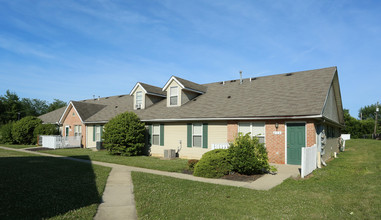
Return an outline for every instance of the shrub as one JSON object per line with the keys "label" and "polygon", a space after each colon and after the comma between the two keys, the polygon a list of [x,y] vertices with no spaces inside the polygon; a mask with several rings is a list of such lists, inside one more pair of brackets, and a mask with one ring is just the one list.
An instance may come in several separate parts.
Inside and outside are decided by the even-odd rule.
{"label": "shrub", "polygon": [[13,144],[12,130],[14,122],[9,122],[1,127],[0,132],[0,143],[9,144]]}
{"label": "shrub", "polygon": [[58,135],[60,134],[58,128],[58,126],[54,124],[39,124],[34,130],[34,138],[36,139],[38,135]]}
{"label": "shrub", "polygon": [[270,169],[267,152],[263,144],[259,143],[259,139],[256,137],[251,138],[249,134],[244,135],[240,134],[239,135],[230,146],[228,150],[233,170],[241,174],[251,175],[253,174],[262,173]]}
{"label": "shrub", "polygon": [[193,160],[188,160],[187,166],[187,170],[191,171],[192,173],[194,170],[195,165],[199,162],[199,160],[191,159]]}
{"label": "shrub", "polygon": [[43,122],[39,119],[33,116],[27,116],[18,121],[14,123],[12,130],[12,136],[15,143],[20,144],[35,144],[36,142],[36,138],[34,138],[34,130],[38,125],[42,123]]}
{"label": "shrub", "polygon": [[231,170],[231,166],[229,157],[228,152],[226,149],[217,149],[208,152],[203,155],[201,159],[195,166],[194,171],[194,175],[197,176],[211,178],[218,178],[228,174]]}
{"label": "shrub", "polygon": [[131,112],[127,112],[116,116],[107,123],[104,127],[104,131],[103,135],[104,143],[105,148],[109,151],[110,154],[118,155],[131,156],[142,155],[145,145],[145,133],[146,131],[144,123],[140,121],[139,117],[135,113]]}

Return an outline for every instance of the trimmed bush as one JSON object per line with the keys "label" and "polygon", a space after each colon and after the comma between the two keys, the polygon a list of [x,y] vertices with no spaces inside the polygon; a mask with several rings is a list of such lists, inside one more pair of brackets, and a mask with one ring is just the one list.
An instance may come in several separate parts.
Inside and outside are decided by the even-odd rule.
{"label": "trimmed bush", "polygon": [[240,134],[239,135],[230,146],[228,150],[233,170],[241,174],[249,175],[262,173],[267,171],[271,168],[268,161],[268,157],[266,149],[263,144],[259,143],[259,139],[256,137],[251,138],[249,134],[244,135]]}
{"label": "trimmed bush", "polygon": [[229,157],[228,152],[226,149],[217,149],[208,152],[204,154],[203,155],[200,161],[195,165],[194,172],[194,176],[204,177],[211,178],[219,178],[225,175],[229,174],[232,168],[231,166]]}
{"label": "trimmed bush", "polygon": [[140,155],[143,153],[145,146],[145,133],[146,131],[144,123],[140,121],[139,117],[135,113],[131,112],[126,112],[116,116],[112,119],[104,126],[103,141],[104,146],[110,154],[128,156],[133,156]]}
{"label": "trimmed bush", "polygon": [[34,130],[34,135],[35,139],[36,139],[38,135],[57,135],[61,134],[59,132],[58,126],[54,124],[39,124]]}
{"label": "trimmed bush", "polygon": [[195,165],[200,161],[198,160],[192,159],[190,159],[192,160],[188,160],[187,166],[187,170],[191,171],[192,173],[194,170]]}
{"label": "trimmed bush", "polygon": [[14,123],[12,130],[12,136],[15,143],[20,144],[27,144],[25,145],[32,144],[36,144],[37,140],[34,137],[34,129],[39,125],[43,122],[42,121],[36,117],[32,116],[27,116],[18,121]]}
{"label": "trimmed bush", "polygon": [[0,143],[7,144],[12,144],[14,143],[12,135],[12,131],[14,122],[10,122],[4,125],[0,128]]}

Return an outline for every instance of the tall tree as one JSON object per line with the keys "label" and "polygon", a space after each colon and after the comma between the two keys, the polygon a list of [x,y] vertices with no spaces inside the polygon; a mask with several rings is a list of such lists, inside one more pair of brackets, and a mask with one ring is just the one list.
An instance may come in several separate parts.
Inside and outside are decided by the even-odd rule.
{"label": "tall tree", "polygon": [[48,105],[46,101],[38,99],[34,99],[24,98],[21,100],[22,106],[22,116],[38,116],[44,114],[48,112]]}
{"label": "tall tree", "polygon": [[55,110],[66,106],[67,105],[66,102],[63,101],[58,99],[54,99],[54,102],[53,102],[48,106],[47,111],[48,112],[54,111]]}
{"label": "tall tree", "polygon": [[21,113],[22,109],[22,105],[20,99],[17,94],[8,90],[7,90],[5,95],[4,96],[0,96],[0,98],[2,105],[2,111],[0,115],[0,124],[5,124],[9,122],[10,121],[14,121],[18,119],[18,113]]}
{"label": "tall tree", "polygon": [[[375,120],[376,106],[376,104],[372,104],[372,105],[365,106],[360,108],[359,112],[358,117],[363,120],[370,119],[371,119]],[[381,117],[381,113],[379,110],[378,115],[379,120]]]}

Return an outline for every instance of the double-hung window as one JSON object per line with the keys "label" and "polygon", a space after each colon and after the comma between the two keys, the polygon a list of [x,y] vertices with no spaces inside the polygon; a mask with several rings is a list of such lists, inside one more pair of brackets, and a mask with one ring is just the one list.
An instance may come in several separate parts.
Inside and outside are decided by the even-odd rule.
{"label": "double-hung window", "polygon": [[170,106],[177,106],[178,104],[178,86],[173,86],[175,87],[170,87]]}
{"label": "double-hung window", "polygon": [[153,124],[152,129],[152,145],[160,145],[160,125],[158,124]]}
{"label": "double-hung window", "polygon": [[239,123],[239,125],[238,132],[242,133],[244,135],[248,133],[250,133],[251,138],[252,137],[254,136],[258,138],[260,143],[265,143],[265,123],[263,122],[254,122],[250,123]]}
{"label": "double-hung window", "polygon": [[95,126],[95,141],[101,141],[101,131],[102,127],[100,126]]}
{"label": "double-hung window", "polygon": [[75,137],[79,136],[79,138],[82,134],[81,135],[82,131],[82,126],[80,125],[75,125],[74,128],[74,136],[77,136]]}
{"label": "double-hung window", "polygon": [[142,96],[142,91],[138,91],[137,93],[136,91],[136,98],[135,102],[136,106],[136,109],[138,109],[142,108],[142,98],[143,94]]}
{"label": "double-hung window", "polygon": [[202,145],[202,124],[200,123],[194,123],[193,125],[192,132],[193,130],[192,135],[192,136],[193,142],[192,140],[193,146],[194,147],[201,147]]}

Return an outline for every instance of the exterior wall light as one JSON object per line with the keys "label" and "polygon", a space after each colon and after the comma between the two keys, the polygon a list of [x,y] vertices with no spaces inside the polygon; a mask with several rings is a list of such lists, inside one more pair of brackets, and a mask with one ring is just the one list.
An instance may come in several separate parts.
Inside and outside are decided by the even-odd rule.
{"label": "exterior wall light", "polygon": [[275,123],[275,128],[278,129],[279,125],[278,123]]}

